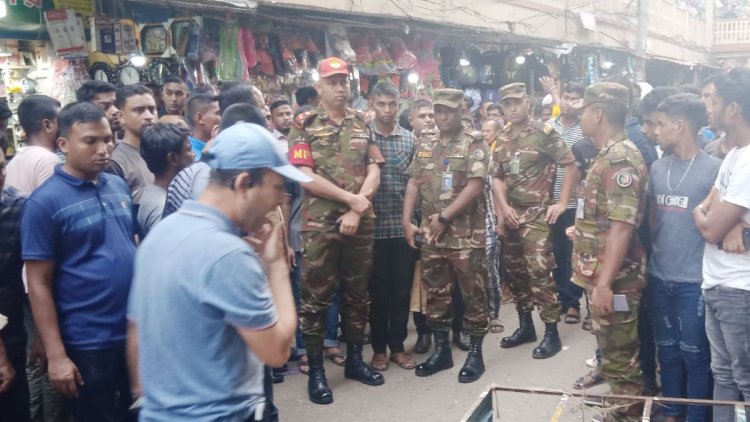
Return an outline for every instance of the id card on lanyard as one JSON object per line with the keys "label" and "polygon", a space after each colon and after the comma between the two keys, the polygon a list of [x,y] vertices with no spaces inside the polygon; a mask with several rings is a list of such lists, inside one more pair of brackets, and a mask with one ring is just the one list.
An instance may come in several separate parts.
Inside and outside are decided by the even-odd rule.
{"label": "id card on lanyard", "polygon": [[446,158],[444,161],[444,165],[446,166],[445,170],[441,175],[441,191],[445,192],[453,189],[453,176],[449,166],[450,161]]}

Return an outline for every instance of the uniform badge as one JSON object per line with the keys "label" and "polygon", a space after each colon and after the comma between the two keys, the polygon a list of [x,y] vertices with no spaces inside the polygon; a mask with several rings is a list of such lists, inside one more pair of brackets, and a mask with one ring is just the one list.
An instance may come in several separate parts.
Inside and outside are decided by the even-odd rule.
{"label": "uniform badge", "polygon": [[549,125],[545,125],[543,132],[545,135],[549,135],[554,129],[553,127]]}
{"label": "uniform badge", "polygon": [[478,161],[482,161],[485,157],[484,151],[477,149],[478,150],[474,150],[473,155],[474,159]]}
{"label": "uniform badge", "polygon": [[425,150],[426,151],[431,151],[434,149],[435,145],[435,144],[431,142],[428,142],[421,144],[421,148]]}
{"label": "uniform badge", "polygon": [[623,188],[627,188],[628,187],[632,184],[633,180],[633,179],[632,175],[628,172],[626,171],[622,171],[616,175],[616,181],[617,185]]}
{"label": "uniform badge", "polygon": [[421,151],[417,153],[417,157],[420,158],[431,158],[433,154],[432,155],[432,151]]}

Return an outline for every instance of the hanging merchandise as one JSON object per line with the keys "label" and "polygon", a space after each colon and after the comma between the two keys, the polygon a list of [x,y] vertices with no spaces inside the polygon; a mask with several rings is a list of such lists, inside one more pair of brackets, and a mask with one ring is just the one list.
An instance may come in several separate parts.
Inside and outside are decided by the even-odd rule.
{"label": "hanging merchandise", "polygon": [[381,42],[380,42],[374,37],[372,38],[375,42],[372,52],[372,60],[373,66],[371,70],[377,75],[383,74],[394,73],[396,70],[396,66],[391,57],[388,51]]}
{"label": "hanging merchandise", "polygon": [[326,56],[336,56],[347,62],[354,63],[356,60],[356,54],[350,44],[348,35],[346,29],[343,25],[330,25],[326,33]]}
{"label": "hanging merchandise", "polygon": [[217,44],[213,38],[205,31],[201,31],[200,33],[198,45],[199,45],[199,54],[197,60],[203,63],[212,62],[216,61],[219,57],[219,48]]}
{"label": "hanging merchandise", "polygon": [[259,35],[258,38],[258,47],[257,51],[258,63],[258,69],[261,74],[268,76],[274,76],[276,75],[274,67],[273,59],[270,53],[270,41],[268,35]]}
{"label": "hanging merchandise", "polygon": [[240,49],[240,53],[244,63],[244,68],[253,68],[259,63],[260,59],[256,46],[256,40],[252,32],[249,28],[239,28],[239,41],[238,45]]}
{"label": "hanging merchandise", "polygon": [[65,104],[76,101],[76,92],[78,88],[90,78],[82,60],[70,60],[61,59],[54,60],[52,65],[53,73],[50,96]]}
{"label": "hanging merchandise", "polygon": [[418,36],[407,40],[407,45],[411,51],[418,52],[419,56],[417,65],[415,71],[419,77],[420,83],[425,87],[430,87],[433,89],[438,89],[443,87],[443,81],[441,78],[440,66],[435,56],[434,50],[435,48],[432,40]]}
{"label": "hanging merchandise", "polygon": [[74,9],[57,9],[45,12],[47,24],[47,29],[58,56],[69,57],[78,57],[87,55],[86,40],[84,32],[84,28],[82,20],[76,15]]}
{"label": "hanging merchandise", "polygon": [[170,30],[171,36],[171,47],[177,57],[186,57],[193,56],[193,60],[197,59],[198,52],[199,48],[198,43],[199,34],[202,26],[202,18],[198,17],[192,18],[184,18],[171,20]]}
{"label": "hanging merchandise", "polygon": [[237,21],[229,20],[222,28],[220,32],[220,52],[218,68],[218,75],[220,80],[247,79],[247,72],[246,67],[243,71],[243,60],[240,56],[245,54],[240,52],[239,45],[239,30]]}
{"label": "hanging merchandise", "polygon": [[417,64],[417,59],[413,52],[408,49],[405,44],[404,41],[399,38],[394,38],[390,43],[389,49],[391,56],[395,63],[398,70],[409,70],[414,68]]}

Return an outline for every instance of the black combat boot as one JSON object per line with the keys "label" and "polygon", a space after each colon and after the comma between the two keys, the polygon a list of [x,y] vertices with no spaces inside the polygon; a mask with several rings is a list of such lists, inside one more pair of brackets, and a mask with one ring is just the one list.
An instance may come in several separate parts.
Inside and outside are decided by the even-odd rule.
{"label": "black combat boot", "polygon": [[384,384],[384,380],[383,376],[364,363],[362,356],[362,343],[347,343],[347,356],[345,364],[345,377],[351,379],[357,380],[365,384],[372,386],[376,386]]}
{"label": "black combat boot", "polygon": [[464,365],[460,371],[458,377],[458,381],[461,383],[470,383],[478,380],[485,371],[482,352],[482,345],[484,336],[471,336],[470,341],[470,348]]}
{"label": "black combat boot", "polygon": [[324,367],[322,354],[318,353],[309,353],[308,356],[309,367],[308,390],[309,399],[314,403],[319,404],[331,404],[333,401],[332,390],[328,387]]}
{"label": "black combat boot", "polygon": [[462,330],[462,331],[453,333],[453,342],[460,350],[464,351],[468,351],[470,347],[470,338],[469,334]]}
{"label": "black combat boot", "polygon": [[519,327],[511,336],[503,338],[501,341],[501,348],[512,348],[521,345],[521,344],[533,342],[537,340],[536,334],[532,319],[531,311],[518,311],[519,321]]}
{"label": "black combat boot", "polygon": [[544,359],[552,357],[560,351],[562,347],[557,328],[557,323],[545,323],[545,333],[542,342],[533,351],[532,357],[536,359]]}
{"label": "black combat boot", "polygon": [[416,343],[414,347],[414,352],[420,354],[426,353],[429,349],[432,343],[432,339],[430,334],[419,334]]}
{"label": "black combat boot", "polygon": [[432,375],[442,370],[448,369],[453,367],[452,353],[450,348],[448,331],[434,331],[435,343],[435,348],[432,354],[424,363],[420,364],[416,367],[415,373],[417,376],[424,377]]}

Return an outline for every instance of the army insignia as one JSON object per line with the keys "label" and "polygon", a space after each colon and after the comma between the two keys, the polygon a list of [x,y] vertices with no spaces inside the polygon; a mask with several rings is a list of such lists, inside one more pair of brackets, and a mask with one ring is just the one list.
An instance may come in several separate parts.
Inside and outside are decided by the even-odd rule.
{"label": "army insignia", "polygon": [[334,69],[337,69],[341,67],[342,65],[342,63],[338,60],[334,58],[334,59],[329,60],[329,66]]}
{"label": "army insignia", "polygon": [[431,158],[433,154],[432,155],[432,151],[421,151],[417,153],[417,157],[420,158]]}
{"label": "army insignia", "polygon": [[549,135],[554,129],[553,127],[549,125],[545,125],[543,132],[545,135]]}
{"label": "army insignia", "polygon": [[622,171],[616,175],[616,181],[617,185],[623,188],[627,188],[628,187],[632,184],[633,178],[631,174],[626,171]]}
{"label": "army insignia", "polygon": [[435,144],[431,142],[428,142],[421,144],[421,148],[425,150],[426,151],[431,151],[434,149],[435,145]]}
{"label": "army insignia", "polygon": [[474,159],[478,161],[482,161],[485,157],[484,151],[478,149],[474,151],[473,154]]}

